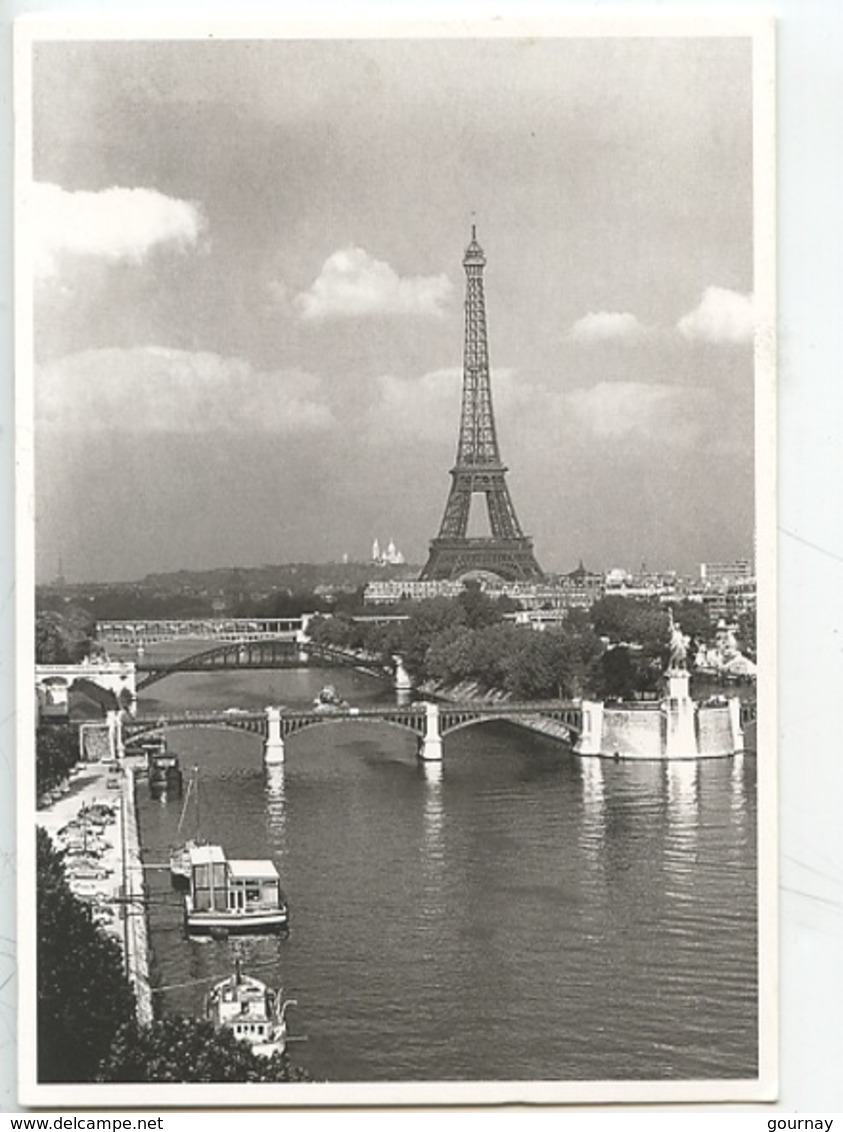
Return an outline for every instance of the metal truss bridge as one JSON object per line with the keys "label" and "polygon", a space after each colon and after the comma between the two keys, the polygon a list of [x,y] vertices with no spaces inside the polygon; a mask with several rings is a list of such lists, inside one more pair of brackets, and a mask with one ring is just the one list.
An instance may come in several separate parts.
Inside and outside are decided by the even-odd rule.
{"label": "metal truss bridge", "polygon": [[237,669],[298,669],[310,666],[324,667],[331,666],[352,667],[356,670],[379,679],[391,679],[393,670],[384,666],[378,657],[310,642],[304,644],[288,638],[265,638],[254,640],[237,640],[227,642],[171,662],[138,659],[136,666],[138,691],[145,689],[154,683],[176,673],[218,671]]}

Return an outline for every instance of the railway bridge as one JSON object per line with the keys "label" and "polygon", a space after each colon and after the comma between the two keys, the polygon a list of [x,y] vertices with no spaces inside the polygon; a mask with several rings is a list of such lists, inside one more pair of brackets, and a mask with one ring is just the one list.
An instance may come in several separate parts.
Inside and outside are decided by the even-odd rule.
{"label": "railway bridge", "polygon": [[300,641],[285,636],[277,637],[266,636],[261,638],[230,640],[170,662],[140,659],[134,664],[137,675],[137,690],[141,691],[156,682],[176,673],[215,671],[235,669],[297,669],[309,666],[325,667],[329,666],[352,667],[358,671],[379,679],[392,679],[395,672],[383,664],[380,658],[367,653],[350,651],[332,646]]}

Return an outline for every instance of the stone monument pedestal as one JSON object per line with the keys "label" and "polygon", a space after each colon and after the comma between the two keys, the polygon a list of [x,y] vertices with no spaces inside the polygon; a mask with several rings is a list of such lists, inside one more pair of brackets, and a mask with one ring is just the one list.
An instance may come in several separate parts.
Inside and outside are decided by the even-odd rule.
{"label": "stone monument pedestal", "polygon": [[665,697],[662,704],[665,728],[663,757],[670,759],[696,759],[699,755],[695,721],[696,707],[690,696],[688,672],[684,669],[672,668],[666,672],[665,689]]}

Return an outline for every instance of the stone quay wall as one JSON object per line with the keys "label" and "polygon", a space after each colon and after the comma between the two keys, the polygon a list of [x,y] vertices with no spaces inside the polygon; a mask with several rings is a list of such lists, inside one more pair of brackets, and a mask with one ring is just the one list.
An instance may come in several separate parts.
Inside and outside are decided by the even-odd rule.
{"label": "stone quay wall", "polygon": [[124,900],[123,908],[126,919],[125,941],[127,970],[136,998],[138,1022],[148,1025],[153,1019],[152,997],[150,981],[150,950],[146,906],[146,892],[141,854],[140,834],[137,813],[134,768],[124,767],[122,784],[124,824],[122,841]]}

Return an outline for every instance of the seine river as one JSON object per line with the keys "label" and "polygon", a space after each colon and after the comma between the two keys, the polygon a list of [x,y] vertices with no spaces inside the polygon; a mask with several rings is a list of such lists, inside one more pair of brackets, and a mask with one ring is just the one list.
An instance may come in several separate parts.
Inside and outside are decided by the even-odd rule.
{"label": "seine river", "polygon": [[[292,1032],[307,1039],[291,1047],[293,1061],[322,1081],[675,1079],[754,1076],[757,1071],[757,994],[755,757],[688,764],[632,764],[577,758],[563,746],[499,722],[468,728],[446,739],[442,767],[418,764],[413,737],[390,727],[358,723],[320,726],[288,739],[286,765],[265,771],[258,738],[226,731],[174,731],[169,739],[187,769],[199,765],[200,833],[222,844],[231,857],[273,857],[291,905],[290,936],[202,942],[184,939],[180,901],[164,870],[149,869],[151,937],[162,1009],[200,1014],[210,980],[229,974],[236,945],[243,949],[245,969],[298,1000],[288,1015]],[[349,671],[182,674],[155,685],[141,698],[140,711],[307,704],[330,681],[351,704],[372,703],[389,697],[376,683]],[[137,790],[146,863],[165,862],[176,835],[181,803],[152,801],[144,779]]]}

